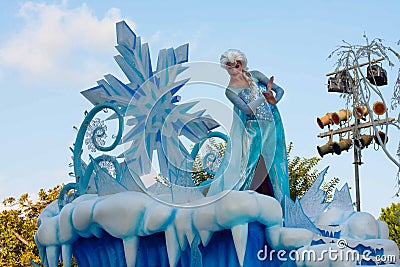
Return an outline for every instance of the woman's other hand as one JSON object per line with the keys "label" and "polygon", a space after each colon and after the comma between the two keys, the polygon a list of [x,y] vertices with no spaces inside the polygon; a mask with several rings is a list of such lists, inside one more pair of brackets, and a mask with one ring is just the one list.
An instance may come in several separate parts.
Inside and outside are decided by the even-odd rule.
{"label": "woman's other hand", "polygon": [[268,90],[267,92],[263,92],[263,94],[266,100],[269,104],[273,104],[273,105],[277,103],[277,101],[272,91],[273,84],[274,80],[274,76],[270,76],[272,77],[268,80],[268,82],[267,86]]}
{"label": "woman's other hand", "polygon": [[272,91],[270,90],[266,92],[262,92],[263,95],[268,103],[271,104],[275,105],[277,102],[277,101]]}
{"label": "woman's other hand", "polygon": [[273,86],[274,78],[274,76],[271,76],[271,77],[268,81],[267,85],[268,91],[271,91]]}

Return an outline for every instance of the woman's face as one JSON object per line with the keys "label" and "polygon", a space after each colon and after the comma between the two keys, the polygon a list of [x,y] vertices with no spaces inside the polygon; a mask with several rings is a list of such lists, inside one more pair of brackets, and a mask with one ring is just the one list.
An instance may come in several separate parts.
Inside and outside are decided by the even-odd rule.
{"label": "woman's face", "polygon": [[240,61],[237,61],[233,63],[229,62],[226,64],[226,68],[230,76],[234,76],[242,73],[242,65]]}

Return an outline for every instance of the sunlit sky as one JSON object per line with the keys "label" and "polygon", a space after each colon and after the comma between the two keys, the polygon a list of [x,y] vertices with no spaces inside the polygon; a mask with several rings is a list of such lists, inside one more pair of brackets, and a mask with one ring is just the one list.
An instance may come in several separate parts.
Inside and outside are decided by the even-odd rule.
{"label": "sunlit sky", "polygon": [[[116,53],[115,23],[123,19],[150,47],[154,67],[157,53],[162,48],[176,47],[189,41],[189,61],[218,62],[221,53],[230,48],[238,48],[247,54],[250,69],[257,69],[269,76],[274,75],[276,83],[285,89],[285,94],[279,105],[285,128],[287,142],[294,141],[294,155],[305,157],[318,156],[316,146],[326,143],[326,139],[316,138],[321,131],[316,122],[316,117],[345,108],[345,101],[336,94],[328,93],[326,88],[327,78],[325,74],[333,70],[335,61],[327,56],[344,40],[352,44],[365,44],[364,33],[371,39],[378,37],[383,39],[384,44],[400,50],[396,43],[400,38],[399,28],[400,1],[316,1],[195,1],[75,1],[25,1],[1,0],[0,5],[0,70],[1,110],[0,199],[10,196],[17,196],[26,192],[34,194],[41,188],[50,188],[57,184],[74,181],[67,174],[73,170],[67,166],[71,161],[70,147],[74,141],[76,134],[72,127],[82,122],[84,110],[89,110],[93,107],[79,92],[94,86],[97,80],[110,73],[126,82],[126,79],[112,58]],[[378,217],[381,208],[400,200],[395,197],[397,168],[380,149],[376,151],[372,146],[363,151],[363,164],[360,168],[361,196],[361,209]],[[326,179],[340,177],[339,189],[346,181],[352,188],[352,196],[355,201],[353,153],[349,152],[338,156],[326,155],[316,167],[320,170],[330,165]],[[381,88],[386,98],[390,102],[399,62],[395,61],[397,67],[391,68],[384,62],[389,78],[389,85]],[[393,128],[389,133],[388,150],[395,156],[400,136],[398,131]],[[217,99],[230,106],[221,93],[204,90],[192,95]],[[398,110],[391,113],[392,117],[398,114]]]}

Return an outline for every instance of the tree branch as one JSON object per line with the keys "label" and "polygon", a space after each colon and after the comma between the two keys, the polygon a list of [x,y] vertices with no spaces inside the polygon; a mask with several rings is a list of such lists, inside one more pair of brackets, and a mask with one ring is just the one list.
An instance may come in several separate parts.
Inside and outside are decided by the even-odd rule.
{"label": "tree branch", "polygon": [[26,240],[20,235],[15,231],[13,230],[10,231],[18,238],[16,239],[20,240],[23,244],[27,245],[30,243]]}

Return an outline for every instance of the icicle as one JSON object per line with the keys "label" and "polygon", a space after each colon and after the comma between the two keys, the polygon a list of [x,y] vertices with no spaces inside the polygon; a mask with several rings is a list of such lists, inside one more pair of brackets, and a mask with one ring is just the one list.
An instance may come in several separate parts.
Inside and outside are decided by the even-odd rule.
{"label": "icicle", "polygon": [[191,260],[190,267],[203,267],[202,259],[202,255],[200,250],[199,248],[200,240],[199,235],[196,235],[194,238],[192,243],[191,244]]}
{"label": "icicle", "polygon": [[31,258],[30,260],[29,260],[32,266],[35,267],[40,267],[40,265],[32,260]]}
{"label": "icicle", "polygon": [[62,256],[63,266],[66,267],[70,267],[72,264],[72,260],[71,262],[72,256],[72,249],[71,245],[67,244],[69,245],[62,245]]}
{"label": "icicle", "polygon": [[124,250],[127,267],[135,267],[136,263],[136,258],[138,249],[139,241],[139,237],[135,236],[129,238],[127,238],[123,240]]}
{"label": "icicle", "polygon": [[46,254],[49,267],[58,267],[58,261],[60,254],[60,247],[58,246],[47,246],[46,249]]}
{"label": "icicle", "polygon": [[39,251],[39,255],[44,267],[49,267],[46,253],[46,247],[39,244],[38,243],[37,239],[36,238],[36,233],[35,235],[35,242],[37,245]]}
{"label": "icicle", "polygon": [[199,233],[203,246],[207,246],[210,240],[213,235],[213,232],[207,231],[199,231]]}
{"label": "icicle", "polygon": [[240,266],[244,266],[244,260],[246,249],[248,234],[248,224],[246,223],[247,224],[237,225],[231,228],[231,230],[235,247],[239,262]]}
{"label": "icicle", "polygon": [[172,225],[170,225],[165,232],[166,245],[169,262],[169,266],[174,267],[176,266],[180,257],[181,252],[175,227]]}
{"label": "icicle", "polygon": [[[179,244],[181,251],[184,251],[194,238],[192,221],[189,213],[183,211],[177,213],[175,219],[175,228],[176,234]],[[189,241],[190,243],[187,242]]]}

